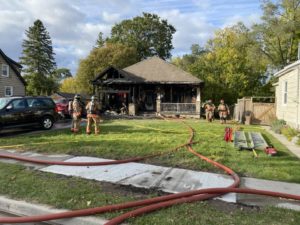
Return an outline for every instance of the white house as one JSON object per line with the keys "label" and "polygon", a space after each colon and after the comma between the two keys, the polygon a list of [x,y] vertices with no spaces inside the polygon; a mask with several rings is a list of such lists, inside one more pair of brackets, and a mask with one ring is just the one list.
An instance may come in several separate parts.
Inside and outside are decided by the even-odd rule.
{"label": "white house", "polygon": [[274,84],[276,91],[276,115],[278,119],[282,119],[286,121],[288,125],[300,130],[300,90],[300,60],[299,60],[287,66],[283,69],[277,72],[274,76],[279,78],[277,83]]}

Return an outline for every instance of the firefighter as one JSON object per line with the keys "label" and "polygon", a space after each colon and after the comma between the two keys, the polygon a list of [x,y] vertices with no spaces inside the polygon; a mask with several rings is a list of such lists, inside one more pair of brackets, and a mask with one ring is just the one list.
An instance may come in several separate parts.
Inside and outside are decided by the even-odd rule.
{"label": "firefighter", "polygon": [[212,102],[212,100],[208,100],[205,104],[204,107],[206,116],[206,120],[209,122],[212,122],[214,116],[215,106]]}
{"label": "firefighter", "polygon": [[100,106],[95,96],[93,96],[92,95],[91,100],[86,106],[87,114],[87,123],[86,132],[88,135],[91,134],[91,129],[92,123],[94,123],[95,129],[95,133],[96,135],[99,134],[99,129],[100,115],[99,117],[100,110]]}
{"label": "firefighter", "polygon": [[70,99],[68,103],[68,112],[71,119],[72,119],[71,124],[71,132],[75,131],[74,130],[74,123],[72,115],[73,115],[73,105],[72,107],[73,103],[73,99]]}
{"label": "firefighter", "polygon": [[230,111],[228,105],[226,104],[225,103],[223,99],[222,100],[221,98],[220,103],[218,107],[218,110],[221,124],[227,123],[226,122],[227,117],[230,113]]}
{"label": "firefighter", "polygon": [[80,129],[81,117],[82,117],[83,109],[82,102],[81,104],[80,98],[81,98],[79,94],[76,94],[72,103],[72,108],[69,110],[72,111],[72,124],[71,131],[75,133],[78,133]]}

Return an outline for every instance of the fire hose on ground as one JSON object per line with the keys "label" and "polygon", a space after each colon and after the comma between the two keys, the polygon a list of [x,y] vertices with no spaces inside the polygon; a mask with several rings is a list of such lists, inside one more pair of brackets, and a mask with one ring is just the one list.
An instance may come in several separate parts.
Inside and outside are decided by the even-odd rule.
{"label": "fire hose on ground", "polygon": [[172,153],[184,147],[191,153],[224,171],[233,178],[233,182],[229,187],[221,188],[212,188],[196,190],[174,194],[167,195],[143,200],[128,202],[117,204],[99,207],[77,210],[51,214],[20,217],[0,217],[0,223],[21,223],[40,222],[68,218],[92,215],[108,212],[111,212],[125,209],[134,208],[133,210],[120,215],[107,222],[106,225],[114,225],[119,224],[130,218],[136,217],[148,213],[164,208],[179,204],[192,202],[210,199],[228,193],[239,193],[261,195],[297,200],[300,201],[300,195],[295,195],[283,193],[244,188],[238,188],[240,180],[239,176],[231,169],[198,153],[192,148],[194,136],[194,131],[192,127],[185,123],[184,123],[189,130],[190,135],[187,143],[178,146],[171,150],[142,157],[138,157],[129,159],[100,162],[69,162],[51,161],[35,159],[26,157],[9,155],[5,154],[0,154],[0,158],[10,159],[39,164],[52,165],[79,166],[96,166],[117,164],[141,161],[151,157],[154,157]]}

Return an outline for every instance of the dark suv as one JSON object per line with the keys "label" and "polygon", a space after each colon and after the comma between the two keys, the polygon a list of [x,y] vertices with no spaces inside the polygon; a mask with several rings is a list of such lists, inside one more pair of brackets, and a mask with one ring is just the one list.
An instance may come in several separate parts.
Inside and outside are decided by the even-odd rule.
{"label": "dark suv", "polygon": [[2,127],[3,128],[29,127],[36,125],[40,125],[39,126],[46,130],[51,129],[54,123],[58,118],[58,114],[56,111],[56,106],[52,99],[47,97],[9,97],[5,98],[0,98],[0,131]]}

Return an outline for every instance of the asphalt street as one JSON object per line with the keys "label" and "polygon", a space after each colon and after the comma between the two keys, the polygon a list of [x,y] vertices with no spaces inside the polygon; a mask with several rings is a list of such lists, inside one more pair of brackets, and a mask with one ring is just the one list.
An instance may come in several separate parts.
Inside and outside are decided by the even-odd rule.
{"label": "asphalt street", "polygon": [[[4,129],[0,131],[0,138],[11,137],[26,134],[31,133],[48,132],[36,127],[29,127],[27,128],[22,128],[8,129]],[[67,128],[70,127],[71,120],[69,119],[65,119],[67,120],[61,120],[55,123],[52,129],[52,130],[61,129]]]}

